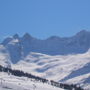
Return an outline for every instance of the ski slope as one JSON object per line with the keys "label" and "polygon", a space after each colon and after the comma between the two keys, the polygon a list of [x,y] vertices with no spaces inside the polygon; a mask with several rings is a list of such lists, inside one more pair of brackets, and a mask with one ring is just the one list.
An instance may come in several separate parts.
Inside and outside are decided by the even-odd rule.
{"label": "ski slope", "polygon": [[3,72],[0,72],[0,90],[63,90],[65,89],[61,89],[50,85],[41,83],[42,82],[37,82],[28,78],[22,77],[18,77],[11,75],[9,75]]}
{"label": "ski slope", "polygon": [[59,81],[59,82],[63,82],[68,83],[66,82],[73,84],[71,83],[82,85],[82,87],[86,88],[84,87],[86,87],[90,88],[90,81],[89,83],[90,77],[90,51],[87,51],[89,52],[83,54],[69,55],[63,56],[65,55],[60,55],[52,56],[39,53],[37,53],[33,52],[28,55],[24,60],[20,60],[17,64],[12,65],[13,67],[11,68],[16,69],[17,69],[21,70],[25,72],[32,73],[34,75],[38,75],[38,76],[52,80]]}

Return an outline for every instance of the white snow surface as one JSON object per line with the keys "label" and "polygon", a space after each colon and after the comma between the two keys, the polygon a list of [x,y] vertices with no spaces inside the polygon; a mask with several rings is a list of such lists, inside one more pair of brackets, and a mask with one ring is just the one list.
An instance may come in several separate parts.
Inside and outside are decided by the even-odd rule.
{"label": "white snow surface", "polygon": [[0,65],[4,66],[5,67],[10,67],[11,65],[10,57],[5,47],[1,45],[0,46]]}
{"label": "white snow surface", "polygon": [[40,83],[42,82],[37,82],[33,80],[31,82],[31,79],[23,77],[18,77],[11,75],[5,74],[7,73],[0,72],[0,90],[65,90],[60,88],[59,88],[46,84]]}
{"label": "white snow surface", "polygon": [[27,57],[26,56],[24,60],[20,60],[18,63],[13,65],[14,70],[15,69],[18,69],[26,72],[31,73],[34,75],[38,75],[38,76],[52,80],[53,80],[61,82],[71,83],[78,84],[82,85],[84,88],[90,88],[90,51],[87,51],[89,52],[83,54],[69,55],[63,56],[65,55],[60,55],[52,56],[39,53],[31,52]]}

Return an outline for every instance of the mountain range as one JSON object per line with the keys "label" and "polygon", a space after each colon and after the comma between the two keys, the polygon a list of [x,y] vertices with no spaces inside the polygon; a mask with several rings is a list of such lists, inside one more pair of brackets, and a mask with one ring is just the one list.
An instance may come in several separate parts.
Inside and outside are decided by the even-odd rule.
{"label": "mountain range", "polygon": [[44,40],[41,40],[33,37],[29,34],[27,33],[23,36],[21,37],[17,34],[13,35],[12,37],[8,37],[5,39],[3,41],[0,45],[0,64],[6,67],[12,67],[10,68],[21,70],[25,72],[31,73],[38,76],[52,80],[58,81],[59,82],[68,83],[72,84],[72,83],[80,85],[86,89],[87,90],[89,90],[90,88],[90,49],[89,51],[90,45],[90,32],[85,30],[82,30],[75,35],[71,37],[67,37],[63,38],[57,36],[53,36],[48,38]]}
{"label": "mountain range", "polygon": [[53,36],[44,40],[37,39],[33,37],[27,33],[22,37],[18,37],[20,36],[17,34],[13,35],[15,36],[9,37],[8,36],[5,40],[4,38],[3,42],[0,44],[4,46],[9,53],[12,61],[13,63],[17,63],[17,62],[25,57],[31,52],[36,52],[45,54],[50,55],[61,55],[76,54],[83,53],[87,52],[90,47],[90,32],[83,30],[81,31],[75,35],[71,37],[62,38],[55,36]]}

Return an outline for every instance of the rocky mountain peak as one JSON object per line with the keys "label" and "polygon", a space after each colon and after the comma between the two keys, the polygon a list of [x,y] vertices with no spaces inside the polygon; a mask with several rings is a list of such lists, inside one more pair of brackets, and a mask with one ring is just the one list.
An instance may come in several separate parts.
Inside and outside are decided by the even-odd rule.
{"label": "rocky mountain peak", "polygon": [[90,34],[90,32],[86,30],[82,30],[75,35],[80,36],[81,36]]}
{"label": "rocky mountain peak", "polygon": [[20,39],[19,35],[17,34],[16,34],[12,36],[14,37],[12,38],[16,39]]}
{"label": "rocky mountain peak", "polygon": [[23,39],[27,40],[33,38],[29,33],[25,33],[22,38]]}

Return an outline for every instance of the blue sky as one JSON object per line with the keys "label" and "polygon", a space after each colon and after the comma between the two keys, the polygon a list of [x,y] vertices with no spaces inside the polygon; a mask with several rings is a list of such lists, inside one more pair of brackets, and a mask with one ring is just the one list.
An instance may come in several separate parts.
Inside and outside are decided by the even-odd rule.
{"label": "blue sky", "polygon": [[26,32],[30,33],[33,36],[42,39],[44,39],[50,36],[55,36],[66,37],[71,36],[83,29],[90,31],[90,0],[0,0],[0,40],[1,40],[7,36],[13,35],[13,34],[17,33],[21,36]]}

